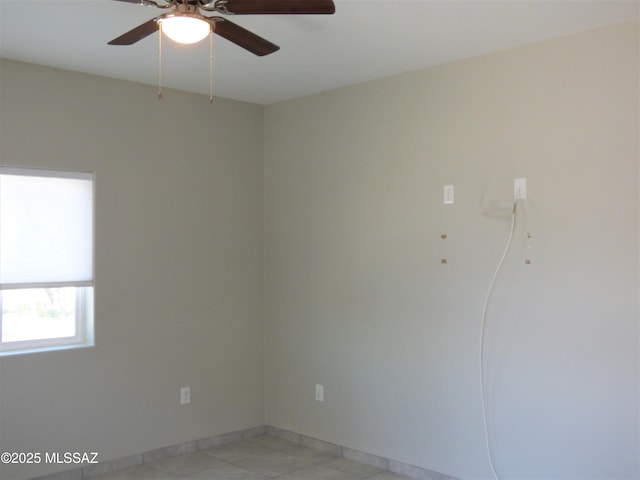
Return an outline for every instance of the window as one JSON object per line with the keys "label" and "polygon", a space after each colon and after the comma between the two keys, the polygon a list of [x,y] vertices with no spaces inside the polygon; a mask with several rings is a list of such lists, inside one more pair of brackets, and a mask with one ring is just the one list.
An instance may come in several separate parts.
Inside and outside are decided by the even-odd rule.
{"label": "window", "polygon": [[93,174],[9,167],[0,166],[0,355],[4,355],[93,345]]}

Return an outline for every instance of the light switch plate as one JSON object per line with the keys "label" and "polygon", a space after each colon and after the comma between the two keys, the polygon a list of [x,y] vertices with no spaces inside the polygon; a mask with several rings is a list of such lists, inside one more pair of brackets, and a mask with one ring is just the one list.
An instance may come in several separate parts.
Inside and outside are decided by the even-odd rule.
{"label": "light switch plate", "polygon": [[317,384],[316,383],[315,390],[315,397],[316,401],[323,402],[324,400],[324,389],[323,385]]}
{"label": "light switch plate", "polygon": [[182,387],[180,391],[180,401],[181,405],[189,404],[191,400],[190,399],[190,387],[186,386],[188,387]]}
{"label": "light switch plate", "polygon": [[515,178],[514,181],[514,197],[517,201],[517,199],[527,199],[527,185],[526,178]]}
{"label": "light switch plate", "polygon": [[443,190],[443,204],[447,205],[448,204],[454,204],[454,186],[452,185],[444,185]]}

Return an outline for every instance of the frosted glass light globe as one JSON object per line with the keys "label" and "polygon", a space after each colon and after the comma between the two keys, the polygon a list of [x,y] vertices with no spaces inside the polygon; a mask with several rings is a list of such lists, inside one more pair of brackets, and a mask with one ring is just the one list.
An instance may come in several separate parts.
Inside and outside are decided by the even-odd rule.
{"label": "frosted glass light globe", "polygon": [[211,24],[198,15],[182,14],[169,16],[160,20],[162,31],[171,39],[178,43],[185,44],[191,44],[196,43],[204,39],[211,32]]}

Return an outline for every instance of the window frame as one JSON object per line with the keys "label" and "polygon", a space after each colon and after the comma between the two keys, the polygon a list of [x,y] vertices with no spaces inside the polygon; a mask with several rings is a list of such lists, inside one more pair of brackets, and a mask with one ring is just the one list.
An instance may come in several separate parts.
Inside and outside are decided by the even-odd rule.
{"label": "window frame", "polygon": [[[0,337],[0,356],[77,348],[94,346],[93,315],[93,287],[71,287],[76,289],[76,300],[74,320],[75,322],[75,335],[68,337],[58,337],[16,341],[8,342],[2,342]],[[0,334],[2,329],[2,292],[11,290],[10,288],[5,290],[0,290]]]}
{"label": "window frame", "polygon": [[[47,286],[39,284],[26,284],[20,287],[0,287],[0,357],[4,356],[13,355],[91,347],[95,345],[94,332],[94,286],[95,270],[89,285],[85,282],[80,282],[76,284],[67,282],[57,285],[53,283]],[[75,288],[76,301],[75,310],[75,335],[70,337],[60,337],[2,342],[2,291],[8,291],[26,289],[42,289],[52,287],[70,287]],[[76,178],[80,175],[89,177],[91,182],[91,253],[92,271],[95,267],[95,172],[64,170],[56,170],[49,168],[15,167],[17,166],[0,165],[0,173],[14,174],[22,171],[25,175],[43,178],[51,177]]]}

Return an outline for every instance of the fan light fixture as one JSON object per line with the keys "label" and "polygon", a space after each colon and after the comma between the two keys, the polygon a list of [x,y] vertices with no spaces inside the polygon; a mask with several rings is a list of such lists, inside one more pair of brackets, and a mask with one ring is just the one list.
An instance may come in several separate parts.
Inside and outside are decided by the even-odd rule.
{"label": "fan light fixture", "polygon": [[178,43],[185,44],[191,44],[199,42],[209,35],[211,31],[211,24],[201,16],[197,14],[185,13],[175,13],[177,14],[168,15],[160,20],[162,32],[166,34],[170,39]]}
{"label": "fan light fixture", "polygon": [[213,101],[213,37],[214,33],[258,56],[268,55],[277,51],[280,47],[221,16],[206,14],[211,11],[222,15],[273,14],[333,14],[335,9],[334,0],[122,0],[115,0],[121,2],[132,3],[164,9],[171,9],[169,13],[162,14],[143,23],[107,43],[111,45],[131,45],[159,31],[158,40],[158,97],[162,97],[162,52],[163,32],[172,41],[182,44],[195,44],[209,36],[210,101]]}

